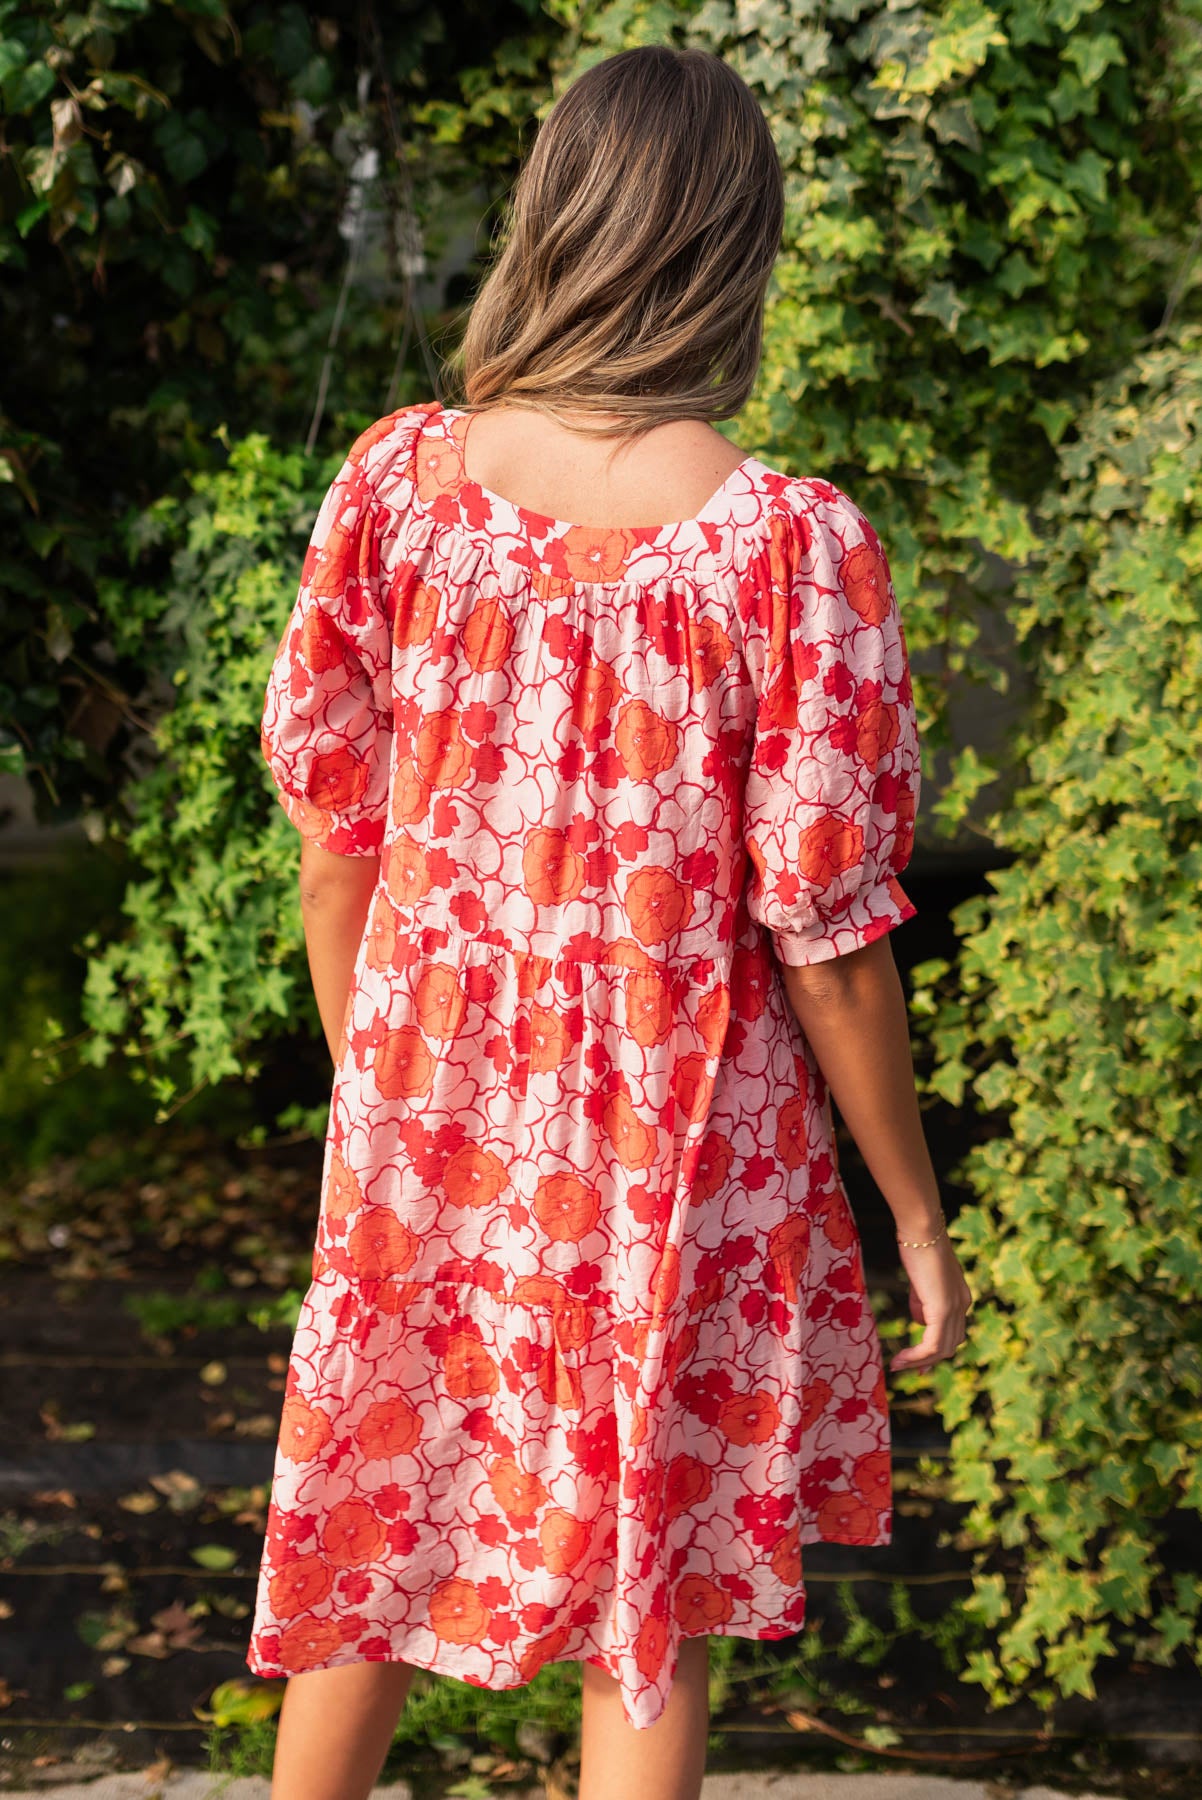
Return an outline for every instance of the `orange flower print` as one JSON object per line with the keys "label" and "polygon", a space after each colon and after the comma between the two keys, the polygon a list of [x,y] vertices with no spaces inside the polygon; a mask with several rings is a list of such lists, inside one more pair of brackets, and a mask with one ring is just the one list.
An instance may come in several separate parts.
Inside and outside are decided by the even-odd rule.
{"label": "orange flower print", "polygon": [[312,804],[328,812],[350,811],[363,797],[370,781],[369,767],[346,746],[314,755],[308,789],[308,798]]}
{"label": "orange flower print", "polygon": [[565,832],[555,828],[542,828],[532,831],[527,839],[522,858],[523,875],[527,892],[537,905],[560,905],[579,896],[585,884],[586,865],[583,857],[574,849]]}
{"label": "orange flower print", "polygon": [[359,1279],[385,1279],[406,1272],[416,1260],[419,1246],[418,1236],[387,1207],[377,1206],[365,1210],[347,1237],[347,1250]]}
{"label": "orange flower print", "polygon": [[429,1596],[428,1615],[430,1627],[441,1641],[459,1645],[480,1644],[486,1635],[491,1621],[491,1612],[481,1599],[478,1588],[470,1581],[455,1576],[441,1581]]}
{"label": "orange flower print", "polygon": [[489,1485],[498,1505],[509,1517],[531,1515],[546,1501],[548,1491],[540,1479],[522,1470],[513,1456],[501,1456],[492,1463],[489,1473]]}
{"label": "orange flower print", "polygon": [[795,1585],[801,1580],[800,1528],[793,1524],[776,1545],[769,1559],[769,1565],[777,1579],[787,1585]]}
{"label": "orange flower print", "polygon": [[468,997],[461,984],[456,969],[452,965],[434,962],[424,968],[415,986],[415,1010],[422,1029],[427,1035],[445,1039],[454,1039],[462,1026],[467,1009]]}
{"label": "orange flower print", "polygon": [[289,1560],[270,1580],[268,1586],[271,1609],[278,1619],[287,1620],[309,1611],[325,1599],[333,1587],[334,1571],[322,1556],[308,1553]]}
{"label": "orange flower print", "polygon": [[731,638],[718,622],[710,618],[703,618],[695,622],[690,639],[689,673],[691,690],[695,695],[716,681],[733,659],[734,648]]}
{"label": "orange flower print", "polygon": [[616,1155],[625,1168],[639,1170],[647,1169],[655,1162],[658,1148],[658,1135],[655,1125],[646,1123],[639,1118],[629,1098],[620,1091],[611,1095],[605,1102],[602,1115],[605,1130]]}
{"label": "orange flower print", "polygon": [[766,1390],[751,1394],[732,1397],[721,1405],[718,1421],[719,1427],[731,1442],[741,1447],[763,1443],[773,1436],[780,1422],[779,1408]]}
{"label": "orange flower print", "polygon": [[668,986],[661,976],[649,971],[632,971],[625,977],[624,988],[627,1030],[641,1048],[649,1048],[664,1042],[676,1021]]}
{"label": "orange flower print", "polygon": [[697,1010],[697,1024],[704,1041],[707,1057],[721,1054],[730,1017],[730,990],[724,982],[720,982],[702,998]]}
{"label": "orange flower print", "polygon": [[824,1196],[811,1210],[811,1217],[819,1226],[832,1246],[838,1250],[847,1250],[856,1242],[857,1234],[855,1222],[845,1195],[838,1189]]}
{"label": "orange flower print", "polygon": [[301,627],[299,641],[299,654],[306,667],[315,675],[347,667],[347,650],[346,643],[330,615],[318,606],[306,615]]}
{"label": "orange flower print", "polygon": [[443,1169],[442,1187],[451,1205],[458,1206],[480,1207],[491,1204],[509,1184],[510,1178],[505,1164],[494,1152],[478,1145],[469,1143],[463,1145],[448,1157]]}
{"label": "orange flower print", "polygon": [[664,1498],[666,1517],[670,1520],[692,1510],[709,1497],[713,1487],[713,1476],[709,1465],[699,1459],[682,1453],[673,1458],[667,1469]]}
{"label": "orange flower print", "polygon": [[797,1302],[798,1283],[808,1263],[810,1251],[810,1221],[803,1213],[790,1216],[771,1230],[768,1241],[769,1254],[778,1261],[786,1282],[785,1298],[791,1303]]}
{"label": "orange flower print", "polygon": [[295,1463],[306,1463],[319,1455],[332,1436],[331,1423],[325,1412],[311,1405],[298,1393],[286,1398],[283,1405],[280,1444],[283,1454]]}
{"label": "orange flower print", "polygon": [[297,1672],[322,1667],[341,1646],[343,1639],[340,1625],[336,1619],[317,1619],[302,1617],[291,1622],[280,1634],[279,1659]]}
{"label": "orange flower print", "polygon": [[546,1513],[539,1529],[539,1539],[546,1568],[553,1575],[569,1573],[580,1562],[587,1550],[591,1535],[589,1526],[563,1509],[555,1508]]}
{"label": "orange flower print", "polygon": [[465,657],[471,667],[478,672],[489,672],[505,669],[515,635],[515,628],[503,606],[496,599],[481,599],[476,602],[465,621],[461,640]]}
{"label": "orange flower print", "polygon": [[833,1393],[831,1385],[824,1378],[815,1376],[804,1387],[801,1394],[800,1425],[803,1431],[809,1431],[826,1410]]}
{"label": "orange flower print", "polygon": [[687,927],[693,915],[694,903],[691,891],[664,867],[646,866],[632,874],[626,884],[624,899],[633,932],[640,942],[650,945],[663,944]]}
{"label": "orange flower print", "polygon": [[572,1634],[567,1627],[562,1626],[533,1642],[523,1653],[519,1660],[518,1671],[522,1683],[531,1682],[542,1667],[559,1659],[569,1643]]}
{"label": "orange flower print", "polygon": [[896,706],[876,700],[869,703],[856,718],[856,748],[858,754],[869,770],[875,772],[881,760],[892,751],[898,740],[900,733],[898,710]]}
{"label": "orange flower print", "polygon": [[544,1176],[537,1184],[531,1205],[535,1217],[548,1237],[558,1242],[576,1242],[593,1230],[600,1216],[601,1202],[598,1189],[572,1173],[563,1172]]}
{"label": "orange flower print", "polygon": [[702,1635],[713,1632],[715,1627],[731,1618],[733,1607],[730,1595],[700,1573],[684,1577],[677,1589],[674,1604],[674,1612],[686,1635]]}
{"label": "orange flower print", "polygon": [[550,1008],[543,1006],[532,1006],[530,1016],[530,1067],[533,1072],[546,1073],[558,1068],[570,1053],[572,1041],[568,1029],[560,1015]]}
{"label": "orange flower print", "polygon": [[390,1031],[373,1053],[373,1075],[380,1094],[386,1099],[422,1097],[430,1092],[438,1060],[435,1052],[428,1046],[420,1029],[414,1025],[404,1025]]}
{"label": "orange flower print", "polygon": [[472,1398],[497,1392],[499,1384],[499,1374],[495,1364],[479,1340],[466,1332],[455,1332],[449,1337],[444,1359],[444,1372],[448,1392],[456,1399]]}
{"label": "orange flower print", "polygon": [[580,581],[610,581],[620,574],[633,548],[633,539],[626,530],[573,526],[558,540],[563,564],[574,578]]}
{"label": "orange flower print", "polygon": [[[412,757],[402,752],[396,758],[389,808],[391,821],[396,826],[416,825],[425,820],[430,810],[431,788],[419,771]],[[422,880],[421,893],[428,891],[429,884],[423,857],[418,870],[413,872]],[[393,897],[403,904],[405,888],[400,884]]]}
{"label": "orange flower print", "polygon": [[414,739],[414,760],[423,779],[433,788],[451,788],[463,785],[471,778],[473,755],[471,747],[463,738],[460,715],[452,708],[425,715]]}
{"label": "orange flower print", "polygon": [[670,768],[678,755],[679,733],[676,726],[656,713],[642,700],[633,700],[619,708],[614,740],[629,775],[636,780],[648,780]]}
{"label": "orange flower print", "polygon": [[676,1101],[686,1119],[692,1122],[704,1117],[710,1105],[716,1077],[709,1071],[707,1055],[699,1052],[690,1052],[677,1061],[673,1075]]}
{"label": "orange flower print", "polygon": [[372,911],[366,945],[366,959],[369,967],[378,972],[390,967],[396,946],[397,936],[395,918],[390,908],[378,899]]}
{"label": "orange flower print", "polygon": [[387,1459],[406,1454],[413,1450],[421,1439],[421,1419],[417,1409],[403,1396],[398,1395],[377,1400],[368,1406],[353,1433],[363,1455],[368,1460]]}
{"label": "orange flower print", "polygon": [[878,1509],[884,1509],[891,1504],[891,1469],[889,1453],[884,1449],[876,1448],[858,1457],[853,1467],[853,1478],[858,1492],[869,1504]]}
{"label": "orange flower print", "polygon": [[716,1130],[710,1129],[706,1134],[702,1142],[694,1176],[691,1198],[692,1205],[699,1206],[719,1192],[727,1179],[734,1160],[734,1148],[728,1137]]}
{"label": "orange flower print", "polygon": [[395,838],[388,847],[387,868],[387,885],[390,896],[400,907],[414,907],[431,888],[425,855],[421,848],[409,838],[402,835]]}
{"label": "orange flower print", "polygon": [[778,1109],[775,1147],[778,1156],[786,1168],[792,1170],[801,1168],[806,1164],[808,1155],[807,1105],[804,1095],[796,1094],[784,1101]]}
{"label": "orange flower print", "polygon": [[675,1244],[667,1244],[662,1253],[652,1290],[652,1323],[660,1327],[679,1297],[681,1259],[679,1250]]}
{"label": "orange flower print", "polygon": [[643,1622],[636,1637],[634,1646],[636,1666],[648,1681],[657,1680],[664,1666],[667,1651],[668,1635],[666,1622],[654,1616],[649,1616]]}
{"label": "orange flower print", "polygon": [[831,812],[802,832],[799,839],[798,864],[805,877],[821,890],[825,890],[838,876],[859,863],[862,858],[864,845],[862,828],[856,823]]}
{"label": "orange flower print", "polygon": [[331,1154],[324,1201],[324,1210],[329,1218],[342,1219],[363,1205],[364,1197],[356,1174],[347,1164],[341,1153],[335,1150]]}
{"label": "orange flower print", "polygon": [[395,584],[396,608],[393,621],[392,640],[399,649],[427,643],[436,626],[441,596],[439,589],[416,580],[414,572],[409,579]]}
{"label": "orange flower print", "polygon": [[831,1541],[852,1542],[862,1541],[873,1537],[877,1527],[876,1509],[868,1506],[861,1498],[848,1492],[837,1492],[827,1495],[818,1510],[817,1526],[824,1539]]}
{"label": "orange flower print", "polygon": [[352,484],[345,495],[342,507],[334,517],[323,543],[306,560],[304,578],[312,594],[319,598],[335,600],[343,595],[349,579],[356,573],[365,578],[369,575],[372,543],[370,520],[362,509],[360,493]]}
{"label": "orange flower print", "polygon": [[869,540],[848,551],[839,570],[839,577],[843,591],[851,607],[867,625],[880,625],[889,611],[889,573],[878,546]]}
{"label": "orange flower print", "polygon": [[426,502],[437,500],[442,494],[452,494],[463,481],[463,461],[460,446],[456,442],[424,435],[418,446],[416,458],[416,486],[419,497]]}
{"label": "orange flower print", "polygon": [[383,1550],[387,1537],[386,1525],[363,1499],[351,1497],[338,1502],[330,1508],[322,1533],[322,1547],[330,1562],[339,1567],[351,1567],[375,1561]]}
{"label": "orange flower print", "polygon": [[607,724],[611,713],[622,698],[623,689],[608,666],[597,662],[590,662],[579,672],[573,697],[573,724],[591,740],[602,724]]}

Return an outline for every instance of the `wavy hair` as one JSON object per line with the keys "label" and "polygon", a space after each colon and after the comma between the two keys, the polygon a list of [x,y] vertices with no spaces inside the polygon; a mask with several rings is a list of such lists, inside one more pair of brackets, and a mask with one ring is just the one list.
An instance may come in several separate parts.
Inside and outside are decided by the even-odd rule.
{"label": "wavy hair", "polygon": [[567,88],[546,117],[515,184],[506,240],[473,303],[458,357],[462,393],[469,413],[501,404],[617,416],[619,424],[585,422],[584,431],[629,438],[671,419],[732,417],[752,391],[762,353],[763,299],[780,245],[784,208],[782,169],[766,120],[749,87],[719,57],[699,50],[648,46],[622,51],[592,66]]}

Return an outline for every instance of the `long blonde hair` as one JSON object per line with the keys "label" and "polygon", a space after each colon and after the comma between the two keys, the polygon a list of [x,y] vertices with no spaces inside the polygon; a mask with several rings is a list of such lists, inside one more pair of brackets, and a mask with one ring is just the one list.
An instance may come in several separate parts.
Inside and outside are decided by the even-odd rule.
{"label": "long blonde hair", "polygon": [[784,209],[781,167],[765,118],[749,88],[721,59],[704,51],[649,46],[620,52],[591,67],[567,88],[544,121],[515,185],[507,240],[474,301],[458,358],[465,409],[474,412],[503,403],[545,411],[616,415],[619,425],[586,422],[581,429],[629,438],[671,419],[731,418],[747,400],[761,360],[764,293],[779,249]]}

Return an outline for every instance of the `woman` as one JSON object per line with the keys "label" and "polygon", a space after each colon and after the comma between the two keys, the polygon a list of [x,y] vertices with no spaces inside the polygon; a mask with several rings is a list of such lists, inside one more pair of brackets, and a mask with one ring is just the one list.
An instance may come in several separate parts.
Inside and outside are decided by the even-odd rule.
{"label": "woman", "polygon": [[895,1217],[922,1337],[891,1366],[928,1369],[960,1344],[970,1295],[946,1235],[915,1096],[904,1003],[886,935],[914,911],[897,879],[910,854],[919,762],[903,634],[885,556],[852,499],[821,479],[789,478],[738,452],[712,426],[745,402],[760,358],[762,302],[783,225],[781,172],[765,122],[746,86],[715,57],[649,47],[615,56],[581,76],[552,110],[518,182],[510,240],[474,306],[463,348],[466,406],[404,408],[360,437],[326,498],[266,693],[262,743],[285,811],[302,833],[301,895],[312,977],[335,1068],[317,1244],[291,1358],[250,1656],[258,1673],[289,1676],[277,1749],[274,1800],[356,1800],[379,1773],[414,1666],[495,1688],[524,1684],[549,1660],[583,1662],[583,1800],[682,1800],[699,1792],[707,1733],[707,1635],[792,1635],[805,1618],[801,1544],[890,1541],[889,1421],[881,1354],[831,1132],[832,1094]]}

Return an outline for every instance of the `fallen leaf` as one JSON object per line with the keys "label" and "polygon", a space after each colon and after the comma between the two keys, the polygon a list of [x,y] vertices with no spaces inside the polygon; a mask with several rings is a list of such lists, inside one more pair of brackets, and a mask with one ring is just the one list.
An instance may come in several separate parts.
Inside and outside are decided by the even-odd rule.
{"label": "fallen leaf", "polygon": [[204,1568],[217,1572],[231,1569],[237,1563],[238,1554],[234,1549],[223,1545],[209,1544],[193,1548],[189,1553],[194,1561]]}
{"label": "fallen leaf", "polygon": [[265,1682],[253,1683],[234,1679],[217,1685],[210,1696],[211,1711],[193,1707],[195,1717],[220,1726],[251,1724],[271,1718],[278,1712],[283,1702],[284,1686],[283,1682]]}
{"label": "fallen leaf", "polygon": [[144,1490],[136,1490],[119,1497],[118,1505],[134,1514],[145,1514],[158,1509],[159,1501],[154,1494]]}
{"label": "fallen leaf", "polygon": [[66,1488],[41,1490],[33,1494],[32,1503],[38,1505],[59,1505],[74,1509],[77,1505],[76,1495],[70,1490]]}
{"label": "fallen leaf", "polygon": [[199,1379],[207,1385],[214,1386],[219,1385],[227,1380],[228,1372],[227,1366],[219,1360],[212,1360],[204,1365],[199,1372]]}

